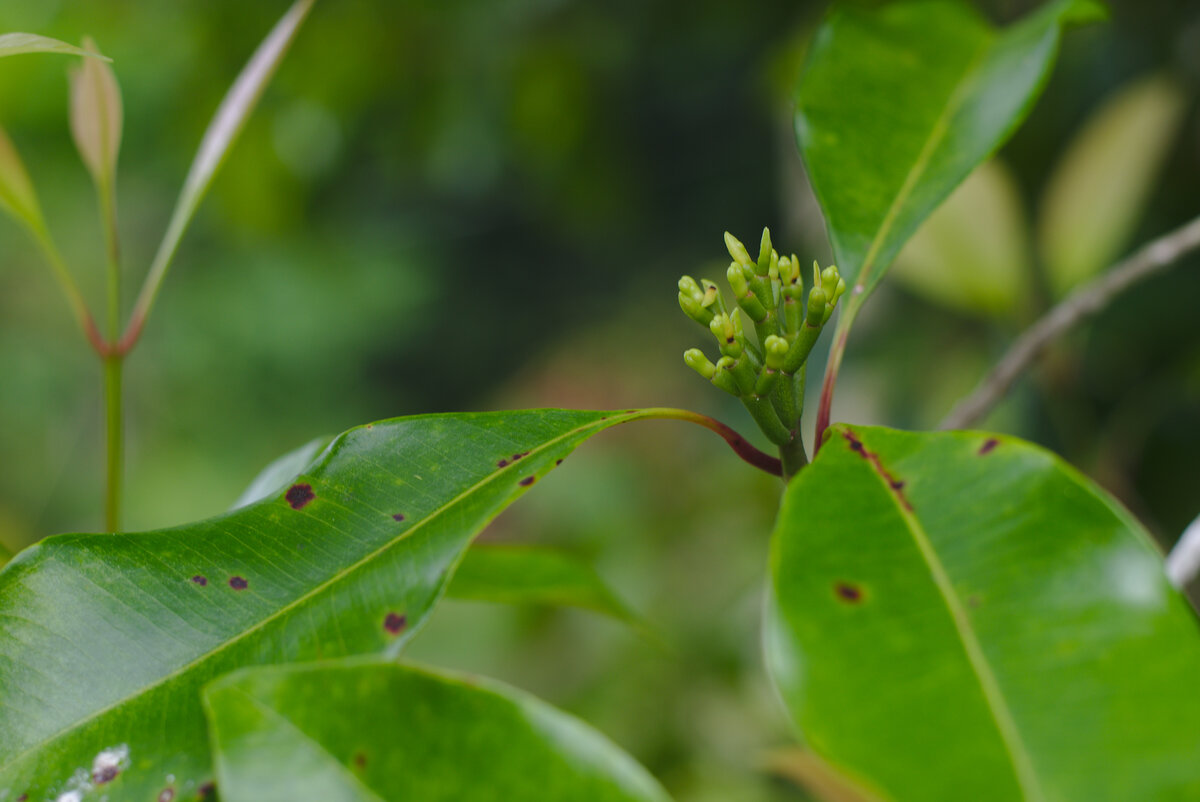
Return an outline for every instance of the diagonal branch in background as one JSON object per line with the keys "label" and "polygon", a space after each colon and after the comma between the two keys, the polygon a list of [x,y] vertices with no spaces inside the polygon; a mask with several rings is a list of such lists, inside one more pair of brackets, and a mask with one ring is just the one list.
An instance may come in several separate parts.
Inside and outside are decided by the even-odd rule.
{"label": "diagonal branch in background", "polygon": [[1001,400],[1018,378],[1037,358],[1048,344],[1083,320],[1099,312],[1127,288],[1171,266],[1184,255],[1200,246],[1200,216],[1188,223],[1147,244],[1091,282],[1075,290],[1022,334],[1003,357],[970,395],[958,403],[939,425],[939,429],[961,429],[975,424]]}

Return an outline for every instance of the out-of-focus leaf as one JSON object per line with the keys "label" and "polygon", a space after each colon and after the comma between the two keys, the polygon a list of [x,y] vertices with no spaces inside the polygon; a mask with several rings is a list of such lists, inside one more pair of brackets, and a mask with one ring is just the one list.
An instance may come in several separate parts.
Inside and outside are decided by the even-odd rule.
{"label": "out-of-focus leaf", "polygon": [[222,100],[202,139],[185,181],[163,239],[156,254],[135,308],[135,317],[145,317],[157,294],[163,277],[198,206],[296,35],[315,0],[296,0],[260,45]]}
{"label": "out-of-focus leaf", "polygon": [[36,233],[44,230],[44,223],[37,196],[27,172],[11,140],[4,130],[0,127],[0,206],[16,220]]}
{"label": "out-of-focus leaf", "polygon": [[840,774],[811,751],[803,748],[792,748],[778,751],[768,756],[767,767],[773,774],[787,779],[803,788],[819,802],[882,802],[879,797],[854,784],[846,777]]}
{"label": "out-of-focus leaf", "polygon": [[1183,119],[1186,97],[1182,88],[1167,77],[1155,76],[1136,81],[1107,100],[1088,120],[1053,173],[1045,192],[1038,230],[1038,245],[1052,289],[1060,296],[1111,264],[1129,244],[1129,239],[1145,205],[1154,182]]}
{"label": "out-of-focus leaf", "polygon": [[592,565],[573,555],[548,547],[478,544],[470,549],[463,559],[447,592],[449,596],[460,599],[518,604],[534,604],[581,607],[625,621],[633,621],[635,617],[610,589]]}
{"label": "out-of-focus leaf", "polygon": [[939,304],[971,314],[997,318],[1011,317],[1026,288],[1031,258],[1028,231],[1016,182],[1007,168],[996,159],[981,165],[935,210],[898,255],[893,268],[895,278],[914,292]]}
{"label": "out-of-focus leaf", "polygon": [[50,38],[33,34],[15,32],[0,35],[0,57],[32,53],[55,53],[84,56],[105,61],[112,60],[98,53],[76,47],[67,43]]}
{"label": "out-of-focus leaf", "polygon": [[975,433],[918,433],[838,425],[815,462],[790,483],[772,542],[767,661],[793,719],[811,748],[838,769],[863,780],[887,799],[933,802],[1040,800],[1187,800],[1200,798],[1200,696],[1194,692],[1200,665],[1200,634],[1195,615],[1164,574],[1162,557],[1143,528],[1111,498],[1052,454],[1015,439]]}
{"label": "out-of-focus leaf", "polygon": [[664,802],[669,798],[649,774],[620,749],[590,727],[528,695],[488,679],[439,673],[402,665],[343,661],[333,664],[248,669],[220,679],[205,690],[205,705],[211,728],[220,794],[227,802],[301,802],[407,800],[426,802],[514,802],[522,799],[543,802]]}
{"label": "out-of-focus leaf", "polygon": [[[120,90],[110,65],[96,58],[83,59],[82,65],[70,72],[71,96],[70,121],[73,138],[83,161],[91,173],[98,187],[110,187],[115,175],[122,133],[123,111]],[[94,53],[98,52],[93,41],[87,37],[83,44],[86,51]]]}
{"label": "out-of-focus leaf", "polygon": [[339,436],[285,491],[223,516],[173,529],[142,533],[55,536],[27,549],[0,570],[0,793],[8,798],[52,799],[103,751],[119,745],[128,751],[131,767],[93,789],[114,799],[154,799],[164,791],[168,774],[177,778],[171,794],[203,784],[212,771],[198,691],[209,680],[238,667],[372,653],[396,654],[428,616],[471,540],[487,523],[589,437],[621,422],[680,414],[661,410],[610,413],[528,409],[514,412],[415,416],[356,428]]}
{"label": "out-of-focus leaf", "polygon": [[269,464],[255,477],[247,488],[229,509],[235,510],[275,494],[284,488],[290,486],[295,478],[303,472],[332,441],[332,437],[324,436],[316,438],[302,446],[278,458]]}
{"label": "out-of-focus leaf", "polygon": [[966,2],[894,2],[875,7],[838,4],[815,36],[798,90],[795,120],[796,136],[812,185],[823,211],[836,261],[851,288],[839,326],[848,326],[859,306],[881,278],[901,246],[939,203],[1013,132],[1039,94],[1056,54],[1063,24],[1104,13],[1093,0],[1053,0],[1018,23],[998,32]]}

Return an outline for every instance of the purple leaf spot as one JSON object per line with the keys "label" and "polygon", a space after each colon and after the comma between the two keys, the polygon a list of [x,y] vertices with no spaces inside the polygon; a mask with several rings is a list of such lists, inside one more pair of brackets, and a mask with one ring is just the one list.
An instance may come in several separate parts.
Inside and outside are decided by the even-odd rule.
{"label": "purple leaf spot", "polygon": [[286,499],[293,509],[300,509],[306,505],[315,498],[315,494],[309,484],[295,484],[286,492]]}
{"label": "purple leaf spot", "polygon": [[393,635],[398,635],[407,627],[407,619],[405,615],[398,614],[394,612],[389,612],[385,617],[383,625],[385,630]]}
{"label": "purple leaf spot", "polygon": [[527,487],[532,485],[535,481],[535,476],[529,476],[519,480],[519,485]]}
{"label": "purple leaf spot", "polygon": [[244,578],[240,576],[234,576],[229,579],[229,585],[232,589],[240,591],[246,589],[248,586],[248,581]]}
{"label": "purple leaf spot", "polygon": [[563,460],[564,459],[560,458],[558,460],[557,458],[555,465],[558,466],[562,464]]}
{"label": "purple leaf spot", "polygon": [[208,581],[206,577],[202,575],[194,575],[191,579],[192,582],[202,587],[207,585]]}
{"label": "purple leaf spot", "polygon": [[92,782],[97,785],[102,785],[112,781],[119,775],[120,771],[119,767],[115,765],[106,765],[92,773]]}
{"label": "purple leaf spot", "polygon": [[497,463],[497,468],[504,468],[509,464],[509,460],[502,458]]}
{"label": "purple leaf spot", "polygon": [[863,592],[859,586],[846,582],[838,582],[835,586],[835,593],[838,598],[848,603],[856,604],[863,600]]}
{"label": "purple leaf spot", "polygon": [[405,515],[401,513],[397,513],[392,515],[392,517],[395,521],[400,522],[405,520]]}
{"label": "purple leaf spot", "polygon": [[988,454],[999,445],[999,440],[995,438],[990,438],[985,441],[979,449],[977,453],[981,456]]}

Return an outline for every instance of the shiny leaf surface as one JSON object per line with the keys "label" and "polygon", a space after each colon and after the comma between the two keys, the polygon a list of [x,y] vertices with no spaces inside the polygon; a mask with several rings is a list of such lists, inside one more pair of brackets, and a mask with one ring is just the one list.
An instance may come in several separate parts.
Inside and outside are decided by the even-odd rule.
{"label": "shiny leaf surface", "polygon": [[1200,700],[1193,688],[1200,666],[1200,633],[1195,616],[1164,575],[1162,558],[1136,520],[1097,487],[1045,450],[1011,438],[972,433],[927,434],[838,425],[814,464],[789,485],[772,545],[767,647],[770,669],[797,726],[812,749],[886,800],[944,800],[1189,800],[1200,796]]}
{"label": "shiny leaf surface", "polygon": [[344,664],[252,669],[220,679],[205,692],[222,798],[230,802],[324,802],[328,800],[420,800],[424,802],[506,802],[537,799],[541,802],[605,802],[664,801],[668,797],[644,769],[597,732],[581,722],[519,691],[482,678],[441,674],[399,664]]}
{"label": "shiny leaf surface", "polygon": [[850,285],[843,321],[849,319],[882,276],[902,245],[922,222],[976,166],[994,152],[1022,120],[1043,85],[1057,51],[1062,25],[1070,20],[1097,16],[1102,9],[1090,0],[1054,0],[1004,31],[997,31],[967,3],[944,0],[886,3],[876,8],[838,4],[816,36],[797,93],[795,126],[798,143],[814,190],[824,213],[836,263]]}
{"label": "shiny leaf surface", "polygon": [[633,621],[635,617],[606,584],[591,564],[573,554],[548,547],[514,545],[476,544],[467,552],[448,589],[448,595],[458,599],[516,604],[532,604],[579,607],[627,621]]}
{"label": "shiny leaf surface", "polygon": [[[237,667],[371,653],[395,654],[425,620],[474,534],[588,437],[620,422],[672,413],[652,410],[621,413],[538,410],[518,412],[416,416],[356,428],[338,437],[286,490],[224,516],[169,530],[119,535],[65,535],[49,538],[20,554],[0,574],[0,797],[42,799],[73,790],[97,790],[116,798],[152,798],[169,788],[176,796],[195,793],[211,774],[199,695],[201,685]],[[100,783],[92,777],[98,757],[115,747],[128,751],[130,767]]]}

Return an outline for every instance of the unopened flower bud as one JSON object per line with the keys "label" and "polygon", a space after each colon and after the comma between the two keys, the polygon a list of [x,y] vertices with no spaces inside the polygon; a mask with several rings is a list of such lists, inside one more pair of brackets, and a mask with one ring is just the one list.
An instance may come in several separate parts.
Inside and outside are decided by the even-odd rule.
{"label": "unopened flower bud", "polygon": [[717,367],[712,363],[700,349],[696,348],[685,350],[684,357],[685,363],[705,379],[712,380],[717,371]]}
{"label": "unopened flower bud", "polygon": [[769,335],[764,341],[763,346],[765,353],[764,359],[766,367],[771,370],[778,370],[782,368],[784,360],[789,348],[789,343],[785,338],[775,335]]}
{"label": "unopened flower bud", "polygon": [[727,249],[732,259],[740,264],[749,267],[754,265],[754,261],[750,257],[744,245],[735,237],[730,232],[725,232],[724,237]]}

